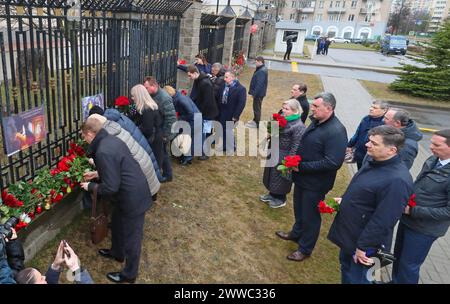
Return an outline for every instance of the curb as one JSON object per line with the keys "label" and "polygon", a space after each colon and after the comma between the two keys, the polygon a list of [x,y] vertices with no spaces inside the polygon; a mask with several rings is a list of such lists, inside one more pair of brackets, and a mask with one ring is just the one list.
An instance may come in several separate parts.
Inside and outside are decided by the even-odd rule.
{"label": "curb", "polygon": [[427,109],[441,110],[450,112],[450,107],[446,107],[437,105],[431,105],[415,104],[403,102],[388,100],[383,100],[386,102],[393,105],[400,106],[414,107],[418,108]]}
{"label": "curb", "polygon": [[296,60],[292,60],[286,61],[281,59],[270,57],[265,57],[265,60],[279,62],[291,63],[292,62],[297,62],[297,64],[304,65],[320,66],[324,67],[343,68],[349,69],[364,70],[388,74],[400,75],[404,73],[404,72],[400,70],[390,69],[381,68],[365,66],[342,65],[338,64],[332,64],[324,63],[312,62]]}

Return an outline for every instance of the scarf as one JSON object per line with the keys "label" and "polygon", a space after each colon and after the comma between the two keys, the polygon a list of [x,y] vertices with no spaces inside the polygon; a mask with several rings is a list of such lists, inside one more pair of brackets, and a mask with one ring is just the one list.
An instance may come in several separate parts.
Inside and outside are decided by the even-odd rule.
{"label": "scarf", "polygon": [[222,98],[222,104],[227,104],[228,99],[229,91],[230,88],[235,86],[237,82],[235,79],[230,85],[226,84],[224,90]]}
{"label": "scarf", "polygon": [[284,118],[288,121],[292,121],[296,120],[300,118],[300,114],[294,114],[287,116]]}

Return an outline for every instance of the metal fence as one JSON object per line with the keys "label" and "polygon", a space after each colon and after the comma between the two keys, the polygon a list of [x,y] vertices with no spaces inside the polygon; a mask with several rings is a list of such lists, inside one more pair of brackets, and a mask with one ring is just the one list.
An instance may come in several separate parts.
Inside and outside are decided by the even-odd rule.
{"label": "metal fence", "polygon": [[236,22],[233,45],[233,55],[236,56],[243,50],[244,35],[246,23],[250,21],[249,19],[240,18],[236,18]]}
{"label": "metal fence", "polygon": [[[6,149],[3,144],[7,135],[3,127],[0,146],[0,189],[18,180],[26,180],[34,177],[36,170],[49,165],[54,166],[61,156],[66,154],[69,142],[79,137],[79,129],[82,122],[81,101],[83,97],[103,93],[107,105],[111,106],[119,95],[129,95],[130,87],[141,82],[145,75],[153,75],[163,84],[176,84],[176,62],[178,55],[178,41],[181,15],[193,3],[189,1],[169,1],[155,0],[127,1],[111,0],[99,1],[11,0],[0,2],[0,103],[1,107],[0,124],[6,117],[43,105],[45,109],[47,134],[44,140],[11,156],[6,156]],[[81,17],[75,20],[66,17],[74,8],[74,4],[81,8]]]}
{"label": "metal fence", "polygon": [[234,18],[214,15],[202,14],[201,24],[200,31],[199,52],[207,57],[208,62],[213,63],[218,62],[222,62],[224,45],[225,36],[226,24]]}

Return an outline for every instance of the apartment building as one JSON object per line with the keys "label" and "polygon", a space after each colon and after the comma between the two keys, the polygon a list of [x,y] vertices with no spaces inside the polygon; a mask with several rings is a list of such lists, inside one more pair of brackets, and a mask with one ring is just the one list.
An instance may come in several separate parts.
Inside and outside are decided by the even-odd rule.
{"label": "apartment building", "polygon": [[432,33],[438,31],[443,22],[448,18],[450,18],[450,0],[429,0],[434,2],[433,3],[431,10],[431,18],[429,24],[428,31]]}
{"label": "apartment building", "polygon": [[385,33],[391,7],[392,0],[319,0],[313,1],[289,0],[282,9],[281,16],[282,20],[293,20],[302,24],[307,30],[307,35],[326,35],[330,37],[358,38],[367,39],[375,39]]}
{"label": "apartment building", "polygon": [[398,6],[402,1],[413,11],[430,11],[432,7],[434,0],[393,0],[391,9],[394,10],[396,6]]}

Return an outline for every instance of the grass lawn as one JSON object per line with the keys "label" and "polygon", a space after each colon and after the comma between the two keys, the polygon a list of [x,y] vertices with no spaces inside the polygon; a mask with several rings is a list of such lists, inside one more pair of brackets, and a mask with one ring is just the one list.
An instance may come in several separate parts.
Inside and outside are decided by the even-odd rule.
{"label": "grass lawn", "polygon": [[441,102],[434,100],[418,97],[413,96],[402,93],[389,89],[388,84],[377,82],[363,80],[359,80],[362,84],[374,98],[383,100],[388,101],[392,101],[400,103],[419,105],[430,106],[434,106],[448,108],[450,109],[450,103]]}
{"label": "grass lawn", "polygon": [[[288,206],[278,209],[271,209],[257,198],[266,191],[262,183],[261,157],[213,157],[205,162],[196,161],[190,166],[184,168],[173,162],[174,181],[162,185],[157,201],[146,215],[139,276],[136,282],[143,283],[338,283],[340,279],[338,256],[338,248],[325,238],[333,218],[329,215],[324,215],[321,234],[312,258],[300,263],[288,261],[285,257],[297,248],[296,244],[278,239],[273,232],[277,230],[289,230],[293,222],[292,193],[288,196]],[[109,238],[96,246],[90,244],[87,225],[89,217],[87,211],[73,223],[26,265],[45,271],[54,256],[58,240],[65,238],[79,255],[81,261],[97,283],[109,283],[105,277],[106,272],[119,271],[122,265],[97,256],[97,249],[110,247]],[[295,82],[302,81],[307,83],[309,96],[322,91],[322,85],[318,76],[270,70],[269,75],[270,88],[263,104],[263,119],[267,119],[281,107],[282,101],[288,98],[291,86]],[[341,196],[349,181],[348,167],[344,166],[340,171],[335,187],[329,196]],[[249,96],[241,121],[252,119],[252,100]],[[248,86],[253,69],[247,69],[240,77],[244,85]]]}

